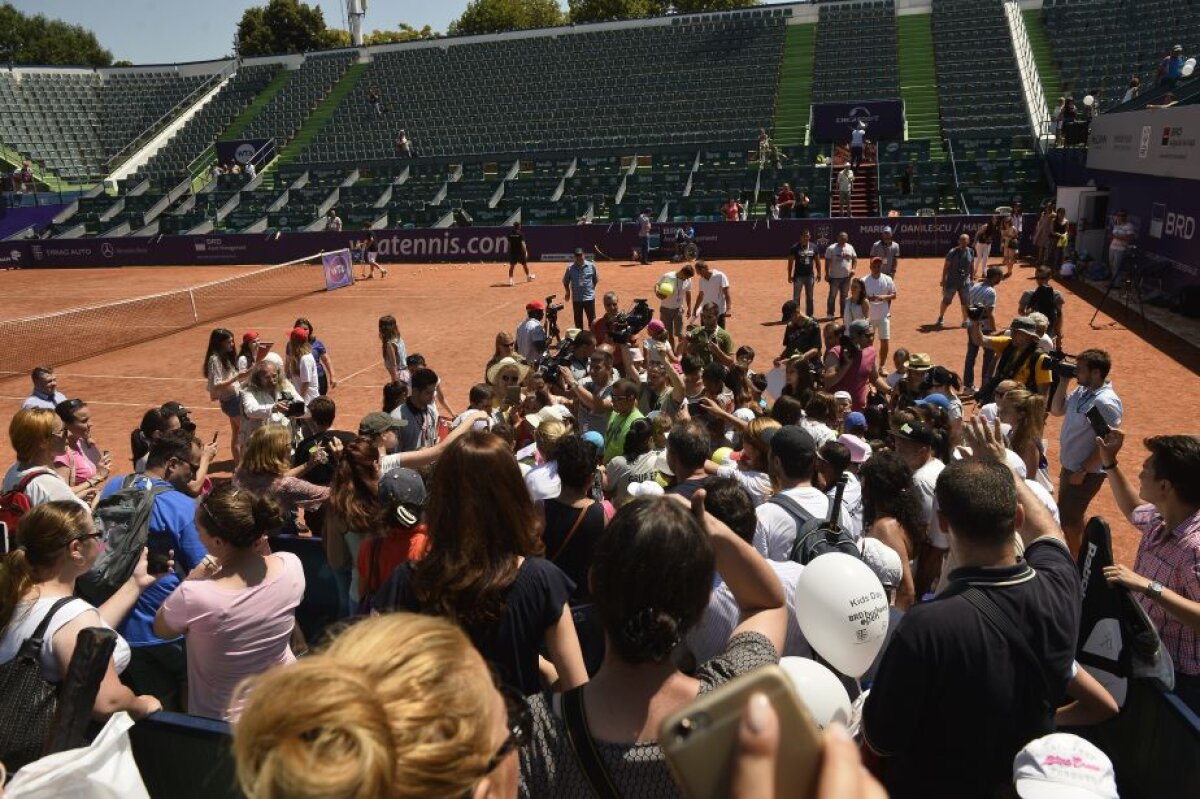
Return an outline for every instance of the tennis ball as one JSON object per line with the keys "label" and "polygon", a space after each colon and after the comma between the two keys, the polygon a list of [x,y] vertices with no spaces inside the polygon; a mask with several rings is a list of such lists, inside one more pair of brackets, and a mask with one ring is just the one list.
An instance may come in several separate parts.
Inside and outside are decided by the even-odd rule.
{"label": "tennis ball", "polygon": [[666,299],[672,296],[674,292],[674,287],[672,283],[665,281],[656,286],[656,295],[662,299]]}
{"label": "tennis ball", "polygon": [[719,465],[727,464],[733,451],[731,447],[722,447],[713,452],[712,460]]}

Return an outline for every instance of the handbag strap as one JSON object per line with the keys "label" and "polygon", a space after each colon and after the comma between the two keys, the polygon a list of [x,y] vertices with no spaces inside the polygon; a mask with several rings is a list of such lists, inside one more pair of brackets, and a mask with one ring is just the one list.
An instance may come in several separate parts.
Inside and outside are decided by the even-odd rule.
{"label": "handbag strap", "polygon": [[607,768],[601,758],[588,728],[583,698],[583,686],[562,693],[562,706],[569,742],[584,775],[597,799],[619,799],[620,795]]}
{"label": "handbag strap", "polygon": [[556,562],[566,549],[572,538],[581,525],[587,513],[596,502],[593,500],[589,500],[588,504],[581,508],[574,523],[561,543],[553,555],[548,558],[552,562]]}
{"label": "handbag strap", "polygon": [[20,651],[23,655],[34,657],[39,655],[43,645],[46,631],[55,614],[64,606],[76,597],[68,596],[59,599],[54,603],[35,629],[32,635],[23,642]]}
{"label": "handbag strap", "polygon": [[1051,687],[1052,683],[1041,661],[1033,651],[1024,635],[1020,632],[1012,618],[985,593],[972,585],[960,594],[979,611],[986,620],[1032,665],[1039,676],[1043,691],[1043,702],[1052,707]]}

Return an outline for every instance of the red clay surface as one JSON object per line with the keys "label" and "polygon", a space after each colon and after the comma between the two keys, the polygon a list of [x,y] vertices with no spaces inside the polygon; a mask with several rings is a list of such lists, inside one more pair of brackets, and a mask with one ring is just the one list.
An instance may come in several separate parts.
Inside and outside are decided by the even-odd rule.
{"label": "red clay surface", "polygon": [[[554,292],[561,296],[562,263],[535,264],[538,280],[511,288],[502,285],[506,264],[390,265],[390,276],[329,293],[316,294],[219,321],[238,335],[252,327],[281,347],[296,316],[308,316],[328,348],[339,386],[330,393],[338,404],[339,427],[352,430],[363,413],[378,409],[385,377],[376,330],[379,315],[396,314],[410,353],[420,352],[442,378],[445,392],[455,410],[463,408],[469,387],[482,379],[482,365],[490,357],[496,332],[513,331],[524,316],[524,303]],[[228,422],[207,396],[201,365],[210,324],[140,345],[58,367],[59,387],[67,396],[85,398],[91,406],[97,441],[113,452],[118,466],[127,467],[129,434],[146,409],[167,400],[180,400],[190,408],[204,438],[219,430],[228,455]],[[1087,326],[1094,308],[1066,290],[1065,348],[1073,353],[1090,346],[1107,349],[1114,358],[1113,382],[1125,405],[1129,445],[1123,460],[1133,474],[1145,454],[1139,441],[1150,434],[1194,433],[1200,412],[1200,384],[1194,373],[1102,314],[1094,331]],[[0,273],[1,318],[13,318],[112,299],[148,294],[241,273],[257,267],[162,267],[88,270],[31,270]],[[734,305],[729,327],[737,345],[750,344],[757,352],[756,368],[767,369],[780,348],[779,308],[790,297],[783,260],[713,262],[730,276]],[[937,318],[939,259],[902,260],[898,280],[899,298],[893,307],[893,345],[930,353],[936,362],[961,371],[967,332],[952,326],[960,321],[957,309],[951,308],[944,331],[924,332],[920,328]],[[599,263],[600,291],[617,290],[624,308],[636,297],[650,297],[657,278],[671,266],[662,262],[646,267],[623,263]],[[1134,531],[1119,519],[1107,487],[1091,508],[1113,522],[1118,558],[1131,561],[1136,544]],[[29,391],[28,376],[0,376],[0,417],[9,418]],[[1014,313],[1021,292],[1033,285],[1031,268],[1019,268],[1014,278],[999,286],[1001,319]],[[1056,478],[1058,420],[1051,418],[1046,431]],[[0,468],[12,463],[12,452],[5,435],[0,442]],[[59,336],[96,335],[103,331],[61,330]],[[824,287],[818,289],[818,314],[823,307]],[[36,342],[8,342],[6,346],[36,346]],[[562,328],[570,327],[569,307]]]}

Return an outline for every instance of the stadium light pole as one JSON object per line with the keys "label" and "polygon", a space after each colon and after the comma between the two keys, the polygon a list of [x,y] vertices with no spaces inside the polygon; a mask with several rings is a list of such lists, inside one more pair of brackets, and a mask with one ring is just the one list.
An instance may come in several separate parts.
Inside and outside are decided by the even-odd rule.
{"label": "stadium light pole", "polygon": [[349,24],[351,42],[353,46],[362,46],[363,42],[363,22],[367,9],[368,0],[346,0],[347,4],[346,8]]}

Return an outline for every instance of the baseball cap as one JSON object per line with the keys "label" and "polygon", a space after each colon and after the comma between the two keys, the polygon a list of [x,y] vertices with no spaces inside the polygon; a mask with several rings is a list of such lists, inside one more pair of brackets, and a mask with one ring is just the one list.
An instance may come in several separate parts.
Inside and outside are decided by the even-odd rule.
{"label": "baseball cap", "polygon": [[665,327],[664,323],[660,320],[655,319],[655,320],[650,321],[647,327],[648,331],[652,333],[656,333],[664,331]]}
{"label": "baseball cap", "polygon": [[398,430],[408,425],[405,420],[394,417],[387,413],[381,412],[372,412],[363,417],[359,425],[358,431],[360,435],[370,436],[382,434],[390,430]]}
{"label": "baseball cap", "polygon": [[770,440],[770,450],[772,455],[778,457],[783,461],[793,461],[800,458],[814,455],[817,450],[815,441],[811,434],[802,428],[794,425],[788,425],[778,430]]}
{"label": "baseball cap", "polygon": [[834,399],[838,401],[852,401],[852,397],[848,391],[842,390],[834,392]]}
{"label": "baseball cap", "polygon": [[916,405],[929,406],[935,406],[948,411],[951,406],[949,400],[945,395],[938,393],[931,393],[925,397],[917,400],[913,403]]}
{"label": "baseball cap", "polygon": [[886,234],[890,234],[893,233],[893,229],[889,226],[884,226],[886,227],[883,227],[881,232]]}
{"label": "baseball cap", "polygon": [[604,438],[598,431],[589,431],[580,436],[583,440],[593,445],[598,451],[602,451],[604,448]]}
{"label": "baseball cap", "polygon": [[899,554],[894,549],[878,539],[865,535],[860,541],[863,562],[873,571],[885,588],[895,588],[900,584],[902,573],[902,566]]}
{"label": "baseball cap", "polygon": [[845,430],[856,429],[866,430],[867,426],[867,420],[862,412],[855,411],[848,414],[843,421],[843,426]]}
{"label": "baseball cap", "polygon": [[870,332],[871,328],[870,321],[863,319],[858,319],[851,323],[848,328],[848,332],[851,334],[864,334]]}
{"label": "baseball cap", "polygon": [[1112,762],[1102,751],[1089,742],[1077,736],[1065,733],[1053,733],[1031,741],[1016,755],[1013,765],[1013,778],[1017,794],[1024,799],[1119,799]]}
{"label": "baseball cap", "polygon": [[524,419],[536,431],[544,421],[552,420],[566,422],[572,418],[572,414],[566,405],[552,404],[544,407],[535,413],[525,415]]}
{"label": "baseball cap", "polygon": [[1018,316],[1013,319],[1010,327],[1013,332],[1024,332],[1032,334],[1036,334],[1036,324],[1029,316]]}
{"label": "baseball cap", "polygon": [[305,328],[297,326],[290,331],[289,335],[290,341],[299,343],[308,341],[308,333]]}
{"label": "baseball cap", "polygon": [[526,304],[526,310],[544,310],[546,306],[544,302],[536,299],[531,301]]}
{"label": "baseball cap", "polygon": [[398,505],[395,513],[397,520],[407,527],[413,527],[419,519],[407,506],[421,507],[425,504],[427,495],[424,483],[418,473],[408,468],[398,468],[385,473],[379,480],[379,501],[386,505]]}
{"label": "baseball cap", "polygon": [[882,257],[872,257],[871,260],[871,265],[879,264],[882,265],[883,261]]}
{"label": "baseball cap", "polygon": [[259,338],[259,333],[255,330],[247,330],[243,335],[242,339],[244,343],[248,343],[253,341]]}
{"label": "baseball cap", "polygon": [[894,436],[919,443],[932,446],[935,442],[936,438],[936,434],[931,428],[920,422],[907,422],[892,430]]}
{"label": "baseball cap", "polygon": [[873,453],[873,449],[869,443],[859,436],[847,433],[840,436],[837,441],[845,446],[850,454],[851,463],[860,464],[870,459]]}
{"label": "baseball cap", "polygon": [[577,255],[582,255],[584,254],[584,250],[580,247],[576,247],[574,250],[574,254]]}
{"label": "baseball cap", "polygon": [[1177,51],[1182,52],[1183,48],[1181,44],[1177,44],[1173,46],[1173,51]]}
{"label": "baseball cap", "polygon": [[911,353],[907,363],[907,368],[917,370],[926,370],[932,368],[932,360],[930,355],[925,353]]}
{"label": "baseball cap", "polygon": [[640,497],[661,496],[665,493],[663,487],[653,480],[630,483],[626,491],[628,495],[635,498]]}

